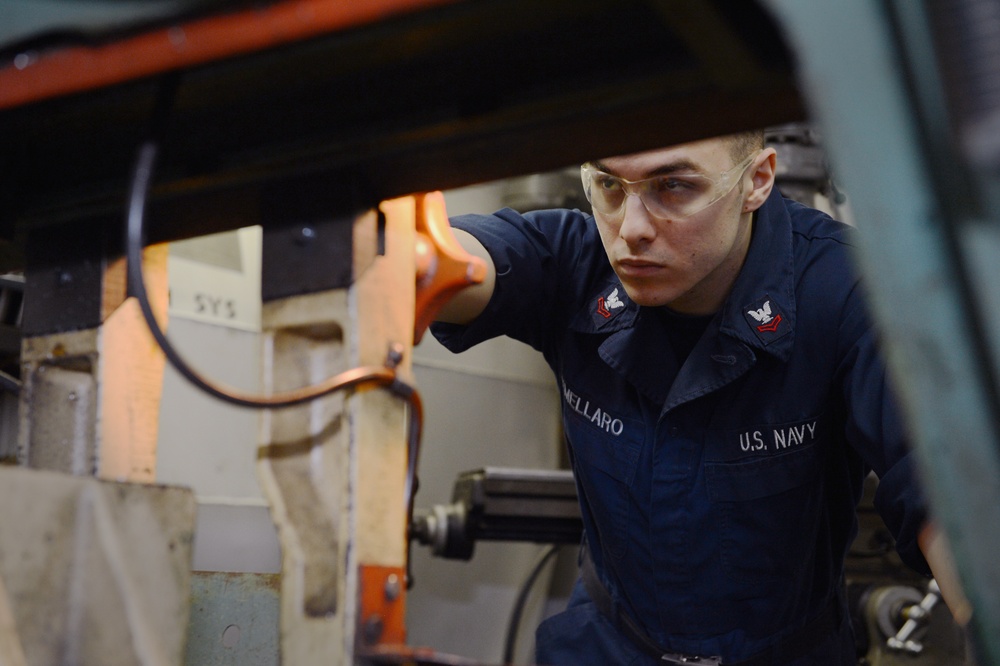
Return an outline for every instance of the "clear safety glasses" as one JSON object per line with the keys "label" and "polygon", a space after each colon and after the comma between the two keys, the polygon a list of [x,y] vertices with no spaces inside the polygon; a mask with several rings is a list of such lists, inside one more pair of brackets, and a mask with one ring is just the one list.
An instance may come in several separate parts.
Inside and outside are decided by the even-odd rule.
{"label": "clear safety glasses", "polygon": [[716,178],[694,173],[666,175],[631,181],[606,173],[588,164],[581,166],[581,174],[585,193],[595,212],[610,220],[616,220],[622,217],[627,197],[631,195],[638,196],[653,217],[676,220],[689,217],[712,205],[731,191],[747,167],[758,156],[758,151]]}

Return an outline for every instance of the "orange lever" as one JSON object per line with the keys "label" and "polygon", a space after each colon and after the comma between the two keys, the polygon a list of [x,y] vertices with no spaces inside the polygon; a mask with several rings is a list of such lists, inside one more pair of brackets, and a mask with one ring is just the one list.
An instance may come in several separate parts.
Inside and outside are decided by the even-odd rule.
{"label": "orange lever", "polygon": [[440,310],[453,296],[466,287],[480,283],[485,279],[487,270],[485,263],[481,259],[470,254],[461,246],[452,231],[446,214],[444,197],[441,192],[432,192],[415,196],[416,212],[415,224],[416,234],[416,294],[414,344],[418,344],[427,328]]}

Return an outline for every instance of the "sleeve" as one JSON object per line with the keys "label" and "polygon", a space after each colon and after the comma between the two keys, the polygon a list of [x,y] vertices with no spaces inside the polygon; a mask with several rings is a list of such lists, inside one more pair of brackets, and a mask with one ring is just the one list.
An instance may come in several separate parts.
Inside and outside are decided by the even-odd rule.
{"label": "sleeve", "polygon": [[470,215],[451,218],[451,225],[475,236],[488,251],[496,269],[496,281],[493,295],[485,311],[473,322],[467,325],[436,323],[431,326],[431,333],[450,351],[460,352],[490,338],[505,335],[521,341],[544,353],[552,348],[557,334],[568,317],[569,307],[574,300],[571,276],[582,260],[582,255],[602,247],[591,219],[579,211],[563,210],[539,211],[522,215],[510,209],[504,209],[492,215]]}
{"label": "sleeve", "polygon": [[868,314],[857,285],[850,295],[841,326],[841,340],[846,342],[846,352],[842,355],[841,369],[842,385],[847,412],[846,437],[880,479],[873,504],[897,542],[896,548],[902,560],[914,570],[929,576],[930,570],[918,544],[917,537],[928,515],[927,503],[919,480],[907,433],[879,346],[878,336]]}

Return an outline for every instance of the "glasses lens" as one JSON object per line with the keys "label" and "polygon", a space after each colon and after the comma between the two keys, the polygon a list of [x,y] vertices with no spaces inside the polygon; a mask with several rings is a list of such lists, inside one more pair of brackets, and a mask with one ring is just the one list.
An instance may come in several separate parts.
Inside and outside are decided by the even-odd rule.
{"label": "glasses lens", "polygon": [[584,174],[585,188],[588,199],[596,211],[604,215],[610,215],[616,213],[622,206],[626,197],[625,184],[618,178],[597,170],[584,168]]}
{"label": "glasses lens", "polygon": [[716,192],[715,183],[705,177],[694,175],[687,176],[673,176],[650,179],[642,182],[642,199],[648,210],[655,216],[669,218],[679,218],[686,217],[697,212],[711,203]]}
{"label": "glasses lens", "polygon": [[615,216],[622,213],[626,197],[632,194],[639,196],[651,215],[667,219],[680,219],[688,217],[710,206],[728,193],[756,155],[752,156],[714,179],[700,174],[674,174],[635,181],[627,181],[589,166],[584,166],[581,172],[586,195],[596,212],[606,216]]}

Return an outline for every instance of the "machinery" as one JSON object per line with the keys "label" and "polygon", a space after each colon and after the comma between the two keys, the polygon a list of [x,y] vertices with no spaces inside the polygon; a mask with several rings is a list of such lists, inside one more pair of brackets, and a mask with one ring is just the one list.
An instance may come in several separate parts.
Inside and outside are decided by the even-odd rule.
{"label": "machinery", "polygon": [[[941,602],[940,590],[935,580],[926,580],[905,566],[895,553],[892,537],[872,506],[877,479],[869,475],[859,510],[860,530],[846,560],[846,582],[858,647],[859,666],[949,666],[969,664],[964,633]],[[477,541],[527,542],[578,545],[583,530],[571,471],[498,468],[485,468],[461,473],[455,481],[451,503],[416,510],[410,538],[431,549],[435,556],[455,560],[472,559]],[[523,589],[512,611],[513,622],[507,633],[514,634],[527,591]],[[548,550],[538,563],[541,567],[551,559],[555,550]],[[535,581],[537,571],[531,572],[525,585],[529,588]]]}
{"label": "machinery", "polygon": [[873,499],[877,481],[873,475],[866,479],[864,494],[858,510],[860,530],[848,554],[845,565],[847,590],[858,648],[859,664],[867,666],[894,666],[898,664],[937,664],[958,666],[974,663],[967,647],[965,631],[956,623],[943,603],[936,581],[919,576],[902,563],[895,551],[892,537],[874,509]]}
{"label": "machinery", "polygon": [[446,558],[468,560],[473,556],[475,543],[480,540],[519,541],[578,544],[583,534],[575,483],[569,470],[523,470],[496,468],[485,468],[462,474],[455,483],[452,504],[436,506],[415,512],[411,534],[419,543],[430,546],[435,555]]}
{"label": "machinery", "polygon": [[[380,0],[344,4],[325,0],[175,0],[103,15],[54,12],[25,20],[26,3],[0,2],[0,268],[23,273],[17,444],[3,443],[19,465],[2,470],[6,519],[0,530],[0,655],[5,663],[177,664],[187,641],[193,501],[186,489],[155,486],[158,389],[166,361],[214,398],[261,410],[261,440],[250,445],[281,541],[281,663],[469,663],[405,641],[408,534],[416,484],[422,406],[410,373],[410,353],[437,307],[456,289],[478,279],[477,264],[454,248],[437,190],[564,167],[598,155],[618,154],[756,127],[816,121],[860,224],[862,256],[937,517],[948,536],[974,611],[968,631],[979,664],[1000,664],[1000,568],[996,563],[1000,506],[999,303],[991,280],[1000,245],[996,215],[998,158],[995,54],[1000,13],[994,0],[678,1]],[[201,376],[163,338],[165,242],[248,226],[263,227],[264,395],[244,395]],[[512,484],[504,471],[468,480],[455,508],[418,515],[418,537],[462,554],[496,527],[496,484]],[[933,590],[868,590],[857,601],[897,655],[932,642],[916,626],[940,610]],[[555,479],[552,506],[569,506],[563,480]],[[570,538],[566,522],[546,527]],[[450,530],[464,510],[464,528]]]}

